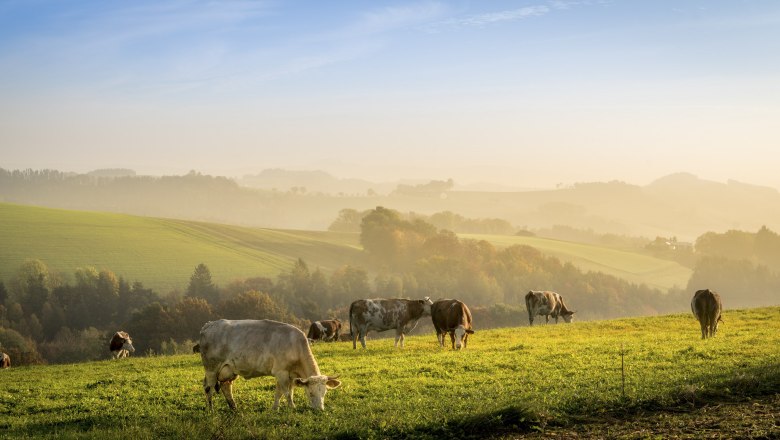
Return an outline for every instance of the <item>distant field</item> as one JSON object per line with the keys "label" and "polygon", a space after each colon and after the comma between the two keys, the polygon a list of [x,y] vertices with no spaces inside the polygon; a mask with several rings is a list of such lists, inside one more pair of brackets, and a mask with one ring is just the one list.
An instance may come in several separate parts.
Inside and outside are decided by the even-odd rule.
{"label": "distant field", "polygon": [[[303,258],[312,269],[319,267],[328,272],[345,264],[364,265],[358,234],[317,231],[277,230],[96,212],[62,210],[0,203],[0,279],[8,282],[25,259],[41,259],[52,269],[69,277],[77,267],[88,266],[110,270],[130,281],[140,281],[162,294],[174,289],[185,289],[195,267],[203,262],[210,268],[214,281],[223,285],[235,279],[256,276],[274,277],[291,267],[296,258]],[[526,237],[462,234],[462,238],[483,239],[499,247],[520,244],[532,246],[544,253],[571,262],[584,271],[601,271],[630,281],[664,289],[677,285],[684,288],[691,274],[691,270],[673,262],[634,253],[596,246],[535,237]]]}
{"label": "distant field", "polygon": [[[308,410],[302,390],[294,392],[299,408],[271,411],[275,383],[272,378],[238,379],[233,387],[239,411],[230,412],[221,395],[215,396],[215,412],[206,413],[201,382],[204,373],[198,355],[108,360],[81,364],[23,367],[0,371],[0,438],[156,439],[163,438],[211,439],[226,438],[313,439],[483,438],[491,434],[503,438],[545,430],[561,432],[590,425],[589,435],[600,437],[619,423],[627,438],[670,438],[669,434],[688,433],[682,438],[777,438],[780,428],[773,421],[771,398],[780,392],[780,307],[725,311],[720,333],[713,339],[701,340],[698,324],[690,314],[656,317],[490,330],[477,330],[464,351],[438,348],[433,332],[408,337],[405,349],[394,349],[390,339],[369,339],[367,350],[353,350],[350,343],[317,343],[312,348],[324,374],[339,374],[344,385],[328,393],[324,415]],[[705,425],[679,416],[703,407],[718,411],[718,419]],[[675,422],[662,430],[642,431],[650,417]],[[621,349],[625,357],[625,388],[621,379]]]}
{"label": "distant field", "polygon": [[297,258],[303,258],[312,269],[334,270],[342,265],[359,262],[361,252],[357,235],[273,230],[116,214],[52,209],[0,203],[0,279],[8,281],[26,259],[41,259],[53,270],[71,276],[77,267],[88,266],[110,270],[130,281],[139,281],[163,294],[175,288],[185,289],[196,266],[203,262],[210,268],[215,283],[224,284],[235,279],[256,276],[274,277],[291,266]]}
{"label": "distant field", "polygon": [[459,234],[460,237],[487,241],[498,247],[502,247],[519,244],[531,246],[539,250],[546,255],[554,256],[565,262],[570,262],[583,271],[593,271],[606,273],[634,283],[644,283],[650,286],[665,290],[675,286],[685,288],[693,270],[674,262],[636,253],[592,245],[535,237],[507,236],[471,234]]}

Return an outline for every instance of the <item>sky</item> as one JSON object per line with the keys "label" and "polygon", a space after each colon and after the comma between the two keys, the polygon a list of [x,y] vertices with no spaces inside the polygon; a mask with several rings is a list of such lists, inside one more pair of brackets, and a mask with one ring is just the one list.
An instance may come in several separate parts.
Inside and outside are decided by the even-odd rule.
{"label": "sky", "polygon": [[130,168],[141,174],[181,174],[194,170],[207,174],[240,176],[271,168],[327,171],[336,176],[380,181],[453,178],[459,184],[487,182],[510,186],[539,188],[581,182],[618,180],[643,185],[670,173],[689,172],[707,180],[734,180],[780,188],[780,2],[775,0],[403,1],[122,1],[0,0],[0,169],[48,168],[79,172],[103,168]]}

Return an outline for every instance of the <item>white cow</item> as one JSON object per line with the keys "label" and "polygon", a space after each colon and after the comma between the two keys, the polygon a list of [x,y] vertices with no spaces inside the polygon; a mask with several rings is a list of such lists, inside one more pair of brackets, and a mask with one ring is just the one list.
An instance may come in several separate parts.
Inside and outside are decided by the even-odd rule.
{"label": "white cow", "polygon": [[132,344],[132,340],[128,333],[123,331],[118,331],[113,336],[110,342],[109,347],[110,351],[115,359],[128,357],[130,353],[134,353],[135,349]]}
{"label": "white cow", "polygon": [[324,410],[324,397],[328,389],[337,388],[341,383],[337,378],[321,374],[306,337],[302,331],[291,325],[270,320],[222,320],[207,322],[201,329],[199,342],[195,349],[200,352],[205,371],[204,386],[208,408],[212,409],[212,393],[221,390],[230,408],[235,409],[236,405],[232,395],[232,383],[238,375],[248,379],[261,376],[274,376],[277,383],[273,408],[278,409],[281,396],[285,396],[290,407],[295,407],[293,400],[293,385],[304,386],[312,408],[319,410]]}

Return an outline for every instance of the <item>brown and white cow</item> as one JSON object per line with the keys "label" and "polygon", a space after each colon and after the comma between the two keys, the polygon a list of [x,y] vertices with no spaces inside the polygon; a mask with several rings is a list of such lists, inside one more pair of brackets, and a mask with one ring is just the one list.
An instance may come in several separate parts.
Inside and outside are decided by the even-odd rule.
{"label": "brown and white cow", "polygon": [[527,309],[529,316],[529,325],[533,326],[534,316],[539,315],[545,316],[547,324],[551,315],[557,324],[559,317],[562,317],[566,323],[571,323],[575,312],[568,309],[563,300],[562,296],[555,292],[549,291],[529,291],[525,297]]}
{"label": "brown and white cow", "polygon": [[117,331],[113,336],[110,342],[110,346],[109,347],[112,354],[115,359],[121,358],[129,356],[129,354],[134,352],[135,348],[133,347],[131,338],[127,332],[121,331]]}
{"label": "brown and white cow", "polygon": [[451,340],[453,349],[467,348],[468,335],[474,333],[472,326],[472,316],[470,311],[464,303],[458,300],[450,299],[436,300],[431,307],[431,314],[432,320],[440,346],[443,348],[446,334],[449,333]]}
{"label": "brown and white cow", "polygon": [[221,390],[230,408],[237,409],[232,393],[232,383],[239,375],[247,379],[262,376],[274,376],[276,380],[275,398],[273,408],[278,409],[281,396],[285,396],[290,407],[295,407],[293,400],[293,385],[305,387],[311,407],[317,410],[324,410],[324,398],[327,390],[337,388],[341,383],[336,376],[329,376],[321,374],[306,337],[301,330],[291,325],[271,320],[222,320],[208,322],[201,328],[198,346],[205,372],[204,387],[208,408],[212,409],[212,394]]}
{"label": "brown and white cow", "polygon": [[325,341],[330,341],[334,342],[339,340],[340,333],[342,328],[342,323],[337,319],[331,320],[315,321],[310,325],[307,336],[310,341],[316,341],[320,340]]}
{"label": "brown and white cow", "polygon": [[11,367],[11,361],[10,357],[7,353],[1,352],[0,353],[0,369],[3,369]]}
{"label": "brown and white cow", "polygon": [[395,328],[396,334],[394,346],[398,346],[399,340],[402,349],[404,342],[404,333],[408,333],[415,328],[420,317],[431,315],[431,307],[433,303],[428,296],[421,300],[401,299],[362,299],[354,301],[350,306],[350,333],[353,343],[353,349],[355,349],[358,338],[363,348],[366,348],[365,337],[369,330],[380,332]]}
{"label": "brown and white cow", "polygon": [[722,310],[722,304],[720,295],[708,289],[698,290],[694,295],[691,304],[692,312],[699,322],[701,327],[702,339],[715,336],[720,322],[722,322],[721,314]]}

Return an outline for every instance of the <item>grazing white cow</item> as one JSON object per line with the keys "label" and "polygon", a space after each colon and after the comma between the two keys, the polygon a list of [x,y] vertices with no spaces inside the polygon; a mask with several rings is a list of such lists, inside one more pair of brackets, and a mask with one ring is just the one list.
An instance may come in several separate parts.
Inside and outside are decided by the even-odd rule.
{"label": "grazing white cow", "polygon": [[701,327],[702,339],[715,336],[720,322],[722,322],[721,314],[722,310],[722,304],[720,295],[708,289],[699,290],[695,293],[691,303],[692,312],[699,322]]}
{"label": "grazing white cow", "polygon": [[374,330],[380,332],[392,329],[396,329],[395,346],[400,342],[401,349],[404,343],[404,333],[408,333],[415,328],[419,319],[423,316],[430,316],[433,303],[428,296],[421,300],[399,299],[361,299],[353,302],[350,307],[350,333],[353,343],[353,349],[355,349],[358,338],[363,348],[366,348],[365,337],[369,330]]}
{"label": "grazing white cow", "polygon": [[8,354],[4,353],[5,352],[0,352],[0,369],[10,368],[11,366],[11,360]]}
{"label": "grazing white cow", "polygon": [[132,341],[128,333],[123,331],[119,331],[115,333],[110,342],[110,346],[109,347],[112,354],[115,359],[126,357],[131,353],[135,352],[135,349],[132,344]]}
{"label": "grazing white cow", "polygon": [[533,326],[534,316],[539,315],[545,316],[547,324],[551,315],[557,324],[558,316],[562,317],[566,323],[571,323],[575,312],[568,309],[564,303],[562,296],[555,292],[547,291],[529,291],[525,297],[529,319],[529,325]]}
{"label": "grazing white cow", "polygon": [[446,333],[450,334],[453,349],[466,348],[469,334],[475,333],[472,327],[472,316],[470,311],[464,303],[458,300],[450,299],[444,299],[435,301],[431,308],[432,321],[441,347],[445,346],[444,345]]}
{"label": "grazing white cow", "polygon": [[285,396],[290,407],[295,407],[293,400],[293,385],[305,387],[312,409],[324,410],[324,398],[328,389],[337,388],[341,383],[337,378],[321,374],[317,363],[311,351],[306,335],[300,330],[292,325],[270,320],[222,320],[207,322],[201,329],[199,342],[193,350],[200,353],[205,372],[204,387],[208,408],[212,409],[212,394],[221,390],[230,408],[237,409],[232,393],[232,383],[239,375],[247,379],[262,376],[274,376],[276,380],[275,398],[273,408],[278,409],[281,396]]}

